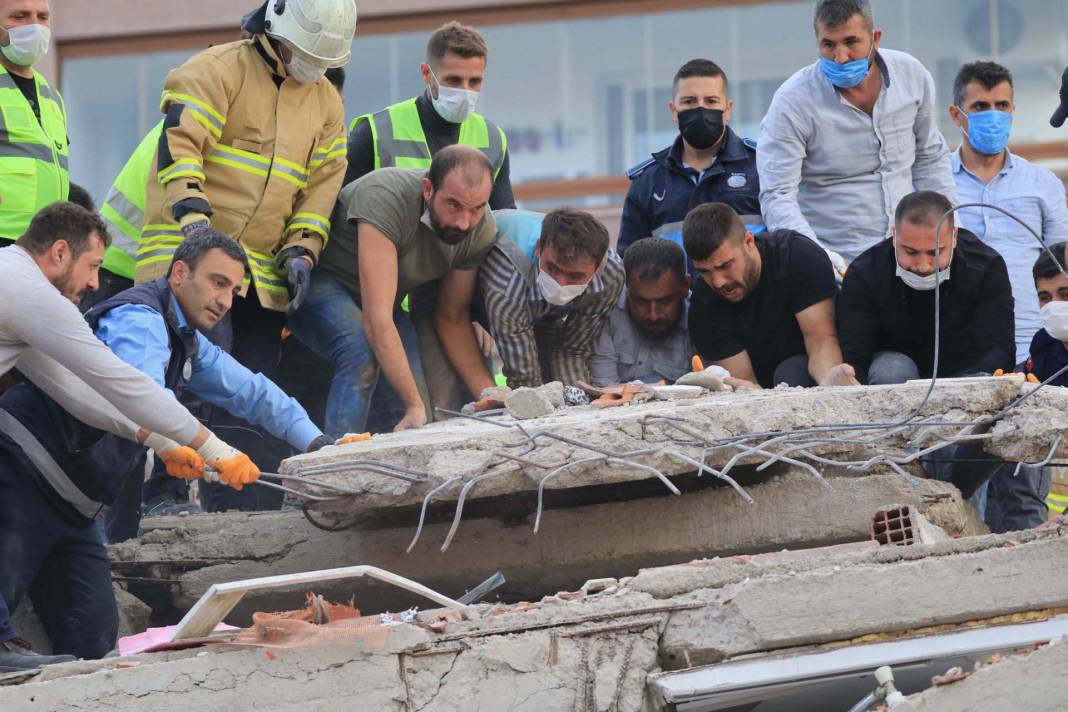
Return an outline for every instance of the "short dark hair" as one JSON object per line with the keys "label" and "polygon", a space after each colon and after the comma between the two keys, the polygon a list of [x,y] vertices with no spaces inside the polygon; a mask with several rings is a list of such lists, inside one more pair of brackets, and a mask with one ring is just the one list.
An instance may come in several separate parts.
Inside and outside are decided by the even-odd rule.
{"label": "short dark hair", "polygon": [[718,77],[722,79],[725,92],[729,90],[728,81],[726,74],[719,66],[710,60],[701,58],[696,58],[688,61],[679,68],[674,77],[673,82],[673,94],[677,93],[679,82],[683,79],[694,77]]}
{"label": "short dark hair", "polygon": [[462,144],[453,144],[438,151],[433,157],[427,175],[434,190],[439,189],[445,178],[455,170],[464,170],[466,178],[473,182],[481,178],[483,173],[493,179],[493,166],[482,151]]}
{"label": "short dark hair", "polygon": [[69,186],[68,201],[80,206],[91,212],[96,212],[96,206],[91,196],[87,190],[78,184],[70,183]]}
{"label": "short dark hair", "polygon": [[818,32],[820,24],[829,29],[838,28],[850,21],[855,15],[860,14],[869,30],[874,29],[874,16],[870,0],[818,0],[815,7],[814,16],[814,29]]}
{"label": "short dark hair", "polygon": [[183,240],[175,252],[167,272],[167,277],[170,277],[175,263],[181,261],[186,264],[190,271],[194,271],[201,260],[210,250],[217,249],[222,251],[229,257],[242,264],[247,275],[250,271],[248,259],[244,250],[238,242],[223,233],[211,228],[204,228]]}
{"label": "short dark hair", "polygon": [[686,264],[686,254],[680,245],[671,240],[659,237],[647,237],[634,242],[625,250],[623,260],[627,281],[633,277],[641,281],[659,279],[664,272],[668,272],[680,279],[684,279],[687,273]]}
{"label": "short dark hair", "polygon": [[1050,279],[1062,274],[1062,270],[1068,270],[1068,266],[1065,261],[1065,249],[1068,244],[1064,241],[1048,246],[1053,255],[1052,258],[1047,250],[1042,250],[1033,267],[1033,277],[1036,282],[1040,279]]}
{"label": "short dark hair", "polygon": [[327,69],[325,76],[330,83],[335,87],[339,94],[343,92],[346,77],[346,73],[344,67],[335,67]]}
{"label": "short dark hair", "polygon": [[488,58],[488,47],[480,33],[473,28],[456,21],[451,21],[445,23],[431,34],[427,44],[427,62],[438,61],[444,58],[446,54],[451,53],[463,58],[481,57]]}
{"label": "short dark hair", "polygon": [[570,262],[577,260],[589,260],[599,264],[609,248],[610,238],[606,227],[590,213],[565,207],[552,210],[543,219],[539,241],[541,248],[552,247],[562,260]]}
{"label": "short dark hair", "polygon": [[48,251],[55,242],[62,240],[68,244],[75,259],[92,247],[91,236],[95,234],[105,247],[110,246],[111,238],[106,225],[100,216],[75,203],[63,201],[51,204],[40,210],[31,221],[25,233],[17,239],[17,244],[36,256]]}
{"label": "short dark hair", "polygon": [[[951,211],[953,206],[943,194],[932,191],[917,191],[903,197],[895,210],[895,225],[900,225],[903,221],[913,225],[936,227],[942,216]],[[946,221],[950,226],[954,225],[954,218],[951,213]]]}
{"label": "short dark hair", "polygon": [[739,238],[745,235],[745,227],[737,213],[729,206],[723,203],[705,203],[694,208],[686,215],[682,230],[684,249],[692,261],[702,261],[707,259],[723,245],[729,238]]}
{"label": "short dark hair", "polygon": [[963,65],[958,72],[954,81],[953,90],[954,104],[962,109],[966,87],[972,83],[977,83],[989,90],[1004,82],[1008,82],[1011,88],[1014,84],[1011,72],[1005,66],[989,61],[978,61]]}

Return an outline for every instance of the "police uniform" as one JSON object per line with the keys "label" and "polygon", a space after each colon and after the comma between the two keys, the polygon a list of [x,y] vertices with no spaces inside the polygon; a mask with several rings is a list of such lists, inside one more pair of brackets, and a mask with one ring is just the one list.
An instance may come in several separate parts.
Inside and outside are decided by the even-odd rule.
{"label": "police uniform", "polygon": [[731,206],[749,224],[760,223],[759,184],[756,163],[756,143],[750,139],[742,139],[727,126],[723,145],[712,165],[702,174],[682,164],[683,141],[680,134],[671,147],[653,154],[651,158],[631,168],[627,173],[632,182],[625,201],[617,249],[621,255],[631,243],[644,237],[657,236],[668,238],[682,245],[681,226],[686,215],[693,207],[710,202],[721,202]]}

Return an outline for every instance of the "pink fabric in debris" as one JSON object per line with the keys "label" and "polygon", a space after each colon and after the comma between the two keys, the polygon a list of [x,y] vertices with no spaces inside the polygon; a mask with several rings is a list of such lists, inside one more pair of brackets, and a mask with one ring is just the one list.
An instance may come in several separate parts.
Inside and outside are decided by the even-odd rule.
{"label": "pink fabric in debris", "polygon": [[[120,638],[118,642],[118,651],[120,656],[126,656],[158,649],[163,649],[175,647],[188,647],[189,644],[176,643],[174,646],[170,645],[171,638],[177,626],[166,626],[168,627],[150,628],[141,633]],[[238,628],[224,623],[220,623],[215,627],[214,632],[233,630],[238,630]]]}

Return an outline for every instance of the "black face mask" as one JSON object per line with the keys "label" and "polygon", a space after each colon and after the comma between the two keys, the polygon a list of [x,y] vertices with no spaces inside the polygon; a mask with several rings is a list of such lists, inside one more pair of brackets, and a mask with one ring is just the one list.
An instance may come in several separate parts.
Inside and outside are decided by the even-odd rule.
{"label": "black face mask", "polygon": [[716,144],[724,134],[725,128],[722,110],[698,107],[678,112],[678,124],[680,132],[686,142],[695,149],[702,150],[710,148]]}

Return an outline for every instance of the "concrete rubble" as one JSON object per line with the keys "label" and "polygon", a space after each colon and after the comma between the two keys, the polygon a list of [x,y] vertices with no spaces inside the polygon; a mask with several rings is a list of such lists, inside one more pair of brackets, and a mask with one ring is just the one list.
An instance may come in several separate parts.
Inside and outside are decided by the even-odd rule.
{"label": "concrete rubble", "polygon": [[[121,605],[131,630],[175,622],[215,583],[361,564],[379,566],[456,599],[498,570],[507,578],[497,603],[471,606],[462,619],[424,610],[415,623],[371,628],[372,635],[345,644],[279,648],[228,644],[47,668],[33,679],[0,679],[0,709],[152,709],[393,710],[663,710],[656,682],[663,676],[751,656],[783,655],[869,643],[870,637],[922,635],[925,627],[984,626],[1005,615],[1048,616],[1068,608],[1068,573],[1055,563],[1068,553],[1068,526],[994,537],[952,485],[927,479],[911,454],[959,438],[979,438],[988,453],[1031,462],[1068,455],[1068,396],[1055,388],[1036,393],[1019,378],[984,378],[886,387],[801,389],[713,394],[686,400],[654,400],[609,408],[563,407],[560,384],[507,395],[520,417],[528,396],[545,415],[519,421],[506,413],[456,418],[413,432],[386,435],[286,460],[280,483],[320,497],[301,510],[148,518],[141,538],[109,547]],[[354,598],[365,615],[427,605],[425,600],[370,580],[318,584],[313,591],[337,602]],[[253,612],[291,610],[306,588],[249,592],[226,621],[248,627]]]}
{"label": "concrete rubble", "polygon": [[939,685],[909,697],[904,704],[896,709],[902,712],[967,712],[981,710],[985,712],[1016,712],[1020,710],[1031,712],[1059,712],[1067,707],[1064,688],[1064,672],[1068,663],[1068,641],[1058,640],[1028,653],[1001,658],[979,668],[959,681]]}
{"label": "concrete rubble", "polygon": [[[318,511],[348,512],[419,505],[431,494],[435,502],[480,499],[520,493],[624,483],[645,479],[693,475],[702,456],[708,466],[720,468],[729,463],[760,463],[776,451],[741,453],[752,441],[710,449],[693,441],[696,436],[716,442],[844,422],[861,428],[900,421],[920,405],[929,387],[925,381],[899,386],[801,389],[712,394],[696,399],[652,402],[600,410],[588,407],[559,408],[545,417],[519,422],[505,414],[480,421],[455,418],[420,430],[377,436],[365,442],[330,448],[289,459],[281,466],[284,474],[302,476],[344,488],[350,495],[311,506]],[[1068,456],[1068,391],[1046,388],[999,418],[983,447],[996,455],[1034,463],[1051,455]],[[957,424],[972,422],[998,414],[1030,388],[1019,377],[947,380],[938,382],[921,413],[924,419]],[[870,430],[838,432],[810,451],[824,458],[843,457],[862,461],[886,452],[906,453],[907,440],[926,430],[924,446],[932,445],[931,435],[951,436],[963,430],[957,425],[935,428],[897,429],[868,447],[855,443]],[[398,476],[367,468],[379,463],[402,470]],[[323,495],[314,485],[290,481],[293,486]],[[921,469],[913,463],[904,468],[918,475]],[[817,469],[833,474],[834,467]]]}
{"label": "concrete rubble", "polygon": [[[988,535],[906,547],[880,546],[872,542],[805,550],[702,560],[675,566],[643,570],[632,578],[600,582],[586,593],[561,594],[533,604],[472,606],[464,620],[442,620],[441,611],[421,612],[418,625],[399,625],[369,643],[274,650],[220,646],[52,667],[22,684],[0,688],[0,710],[131,710],[244,709],[300,710],[633,710],[660,709],[651,685],[662,672],[693,668],[743,656],[865,644],[864,635],[916,635],[927,626],[973,625],[1006,614],[1029,612],[1040,617],[1068,607],[1068,571],[1048,564],[1068,557],[1068,527],[1003,535]],[[1060,687],[1042,684],[1026,709],[1041,709],[1050,696],[1063,699]],[[934,705],[916,709],[976,709]],[[995,674],[997,666],[974,676]]]}

